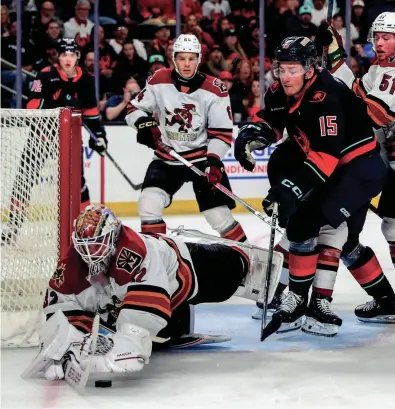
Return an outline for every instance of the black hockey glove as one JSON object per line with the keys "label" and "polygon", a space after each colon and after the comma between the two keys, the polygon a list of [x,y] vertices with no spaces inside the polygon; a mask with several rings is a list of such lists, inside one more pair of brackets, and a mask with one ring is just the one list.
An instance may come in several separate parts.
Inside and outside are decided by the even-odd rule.
{"label": "black hockey glove", "polygon": [[250,124],[243,126],[239,129],[238,136],[235,141],[234,154],[236,159],[242,166],[245,170],[251,171],[254,169],[256,161],[251,154],[254,150],[261,150],[271,145],[276,139],[275,133],[268,123],[264,122],[258,122],[256,123]]}
{"label": "black hockey glove", "polygon": [[100,154],[102,156],[104,156],[105,152],[107,149],[108,145],[108,141],[106,137],[106,133],[103,131],[96,133],[96,140],[92,137],[90,137],[89,142],[89,147],[93,150]]}
{"label": "black hockey glove", "polygon": [[137,119],[135,126],[137,130],[137,142],[155,150],[158,149],[160,150],[160,147],[162,143],[161,138],[161,132],[155,119],[151,116],[145,116]]}
{"label": "black hockey glove", "polygon": [[326,68],[332,68],[343,58],[347,57],[343,44],[342,38],[335,28],[331,26],[329,26],[327,22],[322,22],[320,26],[318,27],[317,34],[315,38],[315,43],[318,49],[322,49],[324,47],[328,47],[328,60],[330,65]]}
{"label": "black hockey glove", "polygon": [[279,218],[286,222],[294,211],[295,211],[299,201],[303,196],[302,192],[293,182],[288,179],[284,179],[279,183],[270,188],[268,194],[262,203],[263,208],[266,213],[270,216],[272,215],[273,203],[278,203],[279,207]]}
{"label": "black hockey glove", "polygon": [[[214,185],[217,183],[220,183],[222,179],[222,175],[224,171],[224,165],[217,155],[213,154],[208,154],[207,156],[207,160],[205,166],[205,172],[207,176],[208,182]],[[214,186],[213,185],[210,189],[215,190]]]}

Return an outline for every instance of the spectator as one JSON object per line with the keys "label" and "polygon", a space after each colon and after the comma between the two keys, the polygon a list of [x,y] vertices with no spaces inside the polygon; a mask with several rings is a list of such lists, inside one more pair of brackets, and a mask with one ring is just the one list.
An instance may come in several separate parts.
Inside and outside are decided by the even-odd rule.
{"label": "spectator", "polygon": [[361,78],[361,68],[357,61],[355,57],[351,57],[351,70],[356,78]]}
{"label": "spectator", "polygon": [[[312,20],[310,21],[318,27],[321,23],[321,22],[326,20],[327,16],[328,9],[328,5],[326,4],[325,0],[313,0]],[[333,14],[337,13],[338,9],[336,4],[336,0],[334,0],[333,9]]]}
{"label": "spectator", "polygon": [[214,39],[215,40],[217,44],[221,44],[223,42],[224,36],[225,31],[226,31],[232,28],[232,27],[228,18],[226,17],[222,17],[214,23],[212,25],[212,31]]}
{"label": "spectator", "polygon": [[[224,38],[222,50],[225,58],[228,59],[231,55],[235,54],[240,58],[245,58],[248,56],[247,55],[241,46],[237,37],[236,32],[234,29],[228,29],[224,34]],[[232,60],[234,59],[233,57]]]}
{"label": "spectator", "polygon": [[[109,24],[114,25],[118,24],[128,26],[133,25],[137,22],[131,19],[131,15],[137,13],[132,13],[132,0],[107,0],[99,2],[99,13],[100,15],[99,20],[101,25],[107,25]],[[91,0],[92,6],[95,0]]]}
{"label": "spectator", "polygon": [[87,72],[92,76],[94,76],[94,60],[95,60],[93,51],[88,51],[85,55],[83,63],[84,63],[84,67]]}
{"label": "spectator", "polygon": [[[335,14],[333,17],[332,24],[342,38],[343,43],[345,46],[346,42],[346,29],[344,25],[344,22],[343,17],[339,14]],[[351,22],[350,28],[351,36],[351,40],[353,41],[358,39],[359,35],[359,34],[354,25]]]}
{"label": "spectator", "polygon": [[126,113],[126,107],[129,102],[140,92],[140,87],[135,79],[132,77],[127,80],[125,85],[123,89],[123,95],[114,95],[110,97],[107,101],[105,108],[105,112],[107,120],[111,121],[120,120],[124,120]]}
{"label": "spectator", "polygon": [[298,24],[295,28],[294,35],[299,36],[307,37],[313,41],[317,33],[317,26],[311,22],[312,18],[312,12],[313,10],[311,6],[307,5],[304,5],[299,8],[298,15],[298,20],[299,18]]}
{"label": "spectator", "polygon": [[173,51],[174,47],[173,42],[170,42],[166,50],[165,62],[165,66],[168,68],[174,68],[173,55]]}
{"label": "spectator", "polygon": [[286,0],[286,8],[280,11],[280,15],[277,22],[277,36],[276,36],[278,44],[286,37],[294,35],[295,29],[299,24],[298,13],[297,13],[299,5],[299,0]]}
{"label": "spectator", "polygon": [[202,9],[203,17],[204,17],[210,20],[215,21],[227,15],[231,14],[231,9],[228,0],[206,0],[203,4]]}
{"label": "spectator", "polygon": [[91,41],[90,34],[94,25],[94,23],[88,19],[88,17],[90,10],[90,4],[89,0],[78,0],[75,9],[75,16],[70,19],[64,24],[65,32],[65,37],[74,38],[80,48],[85,47]]}
{"label": "spectator", "polygon": [[59,24],[59,28],[62,28],[62,21],[56,17],[55,12],[55,6],[53,1],[44,1],[41,5],[39,10],[39,14],[33,17],[31,24],[30,36],[35,44],[38,45],[45,41],[48,27],[51,22],[55,22]]}
{"label": "spectator", "polygon": [[132,41],[128,40],[123,43],[123,49],[118,58],[118,62],[114,69],[112,79],[112,83],[116,93],[122,90],[123,86],[128,78],[134,77],[142,88],[147,76],[148,71],[147,62],[137,55]]}
{"label": "spectator", "polygon": [[245,110],[241,110],[241,107],[244,107],[243,100],[247,97],[250,90],[253,79],[253,73],[251,63],[246,59],[239,61],[236,68],[234,84],[233,85],[233,92],[235,95],[235,99],[237,99],[237,103],[235,100],[235,105],[237,105],[239,109],[236,113],[241,113],[243,120],[245,116],[244,111]]}
{"label": "spectator", "polygon": [[199,24],[199,21],[196,15],[192,14],[188,16],[183,32],[186,33],[190,33],[195,35],[199,40],[202,44],[206,44],[209,48],[215,45],[213,38],[208,32],[203,31]]}
{"label": "spectator", "polygon": [[35,61],[33,68],[34,71],[38,72],[42,70],[42,69],[46,67],[54,64],[58,62],[58,56],[56,46],[54,42],[52,45],[48,43],[47,46],[43,52],[42,57],[39,59]]}
{"label": "spectator", "polygon": [[209,75],[216,77],[219,77],[221,72],[226,72],[230,70],[231,66],[225,59],[220,47],[216,45],[209,51],[208,58],[201,70]]}
{"label": "spectator", "polygon": [[165,61],[164,57],[160,54],[156,54],[158,55],[151,55],[148,60],[149,68],[149,74],[151,75],[153,74],[160,69],[165,68]]}
{"label": "spectator", "polygon": [[192,14],[196,16],[199,19],[203,18],[202,17],[202,8],[201,4],[199,0],[183,0],[181,3],[181,13],[185,20]]}
{"label": "spectator", "polygon": [[262,120],[256,115],[261,109],[261,104],[260,100],[261,96],[259,80],[256,79],[252,81],[250,90],[247,97],[243,100],[243,104],[245,105],[248,116],[248,120],[252,122],[257,122]]}
{"label": "spectator", "polygon": [[234,83],[232,74],[228,71],[222,71],[219,76],[219,79],[224,82],[229,94],[231,104],[231,108],[233,115],[234,123],[238,123],[245,119],[246,117],[245,107],[243,106],[242,101],[237,94],[233,89],[233,83]]}
{"label": "spectator", "polygon": [[36,50],[38,60],[37,64],[45,63],[45,62],[56,47],[57,42],[62,35],[61,27],[59,23],[60,20],[56,19],[57,20],[52,20],[48,23],[47,28],[40,41],[36,42]]}
{"label": "spectator", "polygon": [[[255,56],[257,57],[250,58],[250,61],[253,74],[254,78],[258,78],[260,70],[259,60],[259,56]],[[265,61],[266,60],[268,57],[265,57]],[[265,70],[266,72],[266,69]]]}
{"label": "spectator", "polygon": [[6,37],[9,35],[9,31],[10,21],[9,14],[7,6],[3,5],[1,7],[1,37]]}
{"label": "spectator", "polygon": [[137,0],[138,8],[140,13],[144,20],[152,19],[154,18],[158,18],[164,23],[170,19],[175,19],[175,10],[173,1],[165,0]]}
{"label": "spectator", "polygon": [[365,3],[361,0],[355,0],[352,5],[351,21],[355,27],[359,34],[359,41],[364,42],[366,41],[367,33],[369,26],[366,15],[365,10]]}
{"label": "spectator", "polygon": [[[115,38],[111,39],[108,43],[114,50],[118,55],[122,50],[122,46],[128,36],[129,31],[127,27],[123,26],[119,26],[115,31]],[[133,39],[132,41],[135,48],[136,52],[142,59],[147,60],[147,52],[144,44],[141,40]]]}
{"label": "spectator", "polygon": [[245,45],[245,49],[249,50],[248,51],[248,57],[250,58],[258,56],[260,51],[260,38],[259,25],[255,24],[254,25],[250,27],[249,32],[251,33],[250,38],[248,42],[248,45]]}
{"label": "spectator", "polygon": [[166,50],[171,40],[171,38],[170,40],[171,34],[169,26],[164,24],[162,24],[157,26],[155,34],[155,39],[152,41],[150,49],[149,55],[154,54],[160,54],[164,56],[164,58],[166,54]]}

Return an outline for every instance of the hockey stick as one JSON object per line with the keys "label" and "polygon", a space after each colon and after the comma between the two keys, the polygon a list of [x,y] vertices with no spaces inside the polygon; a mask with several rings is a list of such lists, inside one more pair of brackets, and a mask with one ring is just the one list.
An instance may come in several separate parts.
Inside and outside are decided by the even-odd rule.
{"label": "hockey stick", "polygon": [[[226,195],[240,204],[257,217],[265,223],[271,226],[271,222],[270,218],[261,213],[256,210],[246,202],[234,194],[228,189],[220,183],[213,184],[217,189]],[[205,176],[205,173],[203,172],[186,159],[184,158],[172,149],[164,145],[160,148],[166,152],[189,168],[195,173],[200,176]],[[276,227],[276,230],[282,234],[284,233],[280,228]]]}
{"label": "hockey stick", "polygon": [[[333,4],[334,0],[328,0],[328,8],[326,21],[329,27],[331,26],[333,10]],[[322,63],[323,68],[327,68],[327,58],[329,46],[327,46],[323,48]]]}
{"label": "hockey stick", "polygon": [[93,361],[96,349],[97,341],[99,333],[100,321],[100,315],[96,314],[93,322],[91,335],[92,337],[92,341],[90,346],[91,354],[88,361],[86,368],[83,370],[71,360],[66,363],[64,379],[65,379],[67,383],[76,389],[80,392],[84,390],[90,374]]}
{"label": "hockey stick", "polygon": [[273,211],[271,219],[271,226],[269,246],[268,253],[268,262],[266,271],[266,275],[264,287],[265,291],[265,296],[264,300],[263,307],[261,322],[261,331],[260,340],[261,342],[265,339],[264,334],[264,329],[266,328],[268,299],[270,278],[271,278],[272,266],[273,257],[274,249],[274,245],[276,230],[277,221],[278,213],[278,204],[274,202],[273,207]]}
{"label": "hockey stick", "polygon": [[[109,153],[106,149],[105,154],[114,166],[127,182],[134,190],[140,190],[142,186],[142,183],[136,184],[133,183],[123,170],[110,153]],[[89,134],[90,137],[96,141],[98,141],[98,139],[97,138],[85,123],[83,123],[83,125],[86,130]]]}

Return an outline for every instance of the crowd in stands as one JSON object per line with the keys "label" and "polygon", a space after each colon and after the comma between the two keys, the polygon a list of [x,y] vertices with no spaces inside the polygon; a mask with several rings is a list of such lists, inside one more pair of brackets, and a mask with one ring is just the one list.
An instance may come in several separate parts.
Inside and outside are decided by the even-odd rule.
{"label": "crowd in stands", "polygon": [[[100,70],[100,107],[104,119],[111,121],[122,119],[127,102],[143,88],[147,77],[160,68],[173,67],[172,54],[176,20],[174,0],[107,0],[99,2]],[[259,28],[258,13],[259,1],[253,0],[181,0],[182,33],[194,33],[202,43],[202,58],[201,71],[220,78],[229,90],[235,122],[255,120],[260,104],[259,69]],[[93,76],[95,55],[93,49],[94,27],[93,16],[94,0],[23,0],[22,37],[22,65],[25,70],[36,73],[46,66],[56,62],[56,41],[62,36],[75,38],[81,49],[80,64]],[[265,86],[269,86],[273,80],[271,69],[274,50],[284,37],[298,35],[314,39],[319,24],[327,17],[327,0],[266,0],[265,19]],[[372,22],[377,15],[385,11],[395,11],[395,0],[352,0],[352,19],[351,32],[352,50],[351,67],[356,76],[362,76],[374,59],[374,52],[371,44],[367,43],[367,34]],[[16,0],[1,0],[1,57],[11,63],[16,64]],[[335,0],[333,23],[345,42],[345,0]],[[15,70],[2,63],[1,82],[10,88],[15,88]],[[14,99],[2,90],[2,107],[13,105]],[[23,74],[24,94],[28,94],[30,77]]]}

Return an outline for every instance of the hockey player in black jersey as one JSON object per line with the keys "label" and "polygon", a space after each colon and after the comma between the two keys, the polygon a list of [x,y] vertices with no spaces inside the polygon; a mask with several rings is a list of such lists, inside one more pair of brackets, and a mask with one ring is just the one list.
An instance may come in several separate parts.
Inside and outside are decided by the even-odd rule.
{"label": "hockey player in black jersey", "polygon": [[[78,66],[79,51],[75,39],[63,38],[58,41],[57,48],[59,63],[47,67],[42,70],[32,84],[27,109],[47,109],[65,107],[73,107],[81,110],[84,123],[92,132],[96,136],[96,140],[91,138],[88,145],[102,156],[107,148],[107,140],[105,131],[100,122],[96,99],[93,79]],[[11,242],[15,240],[25,219],[25,209],[30,200],[32,186],[39,178],[48,156],[48,151],[38,153],[34,148],[36,138],[41,138],[40,129],[32,126],[21,160],[14,184],[12,196],[14,203],[18,204],[17,208],[10,214],[6,229],[2,234],[2,239]],[[81,182],[81,208],[85,207],[90,202],[89,191],[86,185],[82,165]],[[26,182],[26,174],[32,163],[35,163],[36,174],[34,180]],[[53,139],[57,136],[55,132],[52,135]],[[83,158],[81,149],[81,161]],[[50,144],[51,140],[46,141]],[[30,187],[25,185],[29,183]]]}
{"label": "hockey player in black jersey", "polygon": [[[271,188],[263,203],[264,210],[270,215],[275,202],[279,204],[280,222],[285,227],[289,243],[289,291],[273,316],[271,324],[267,329],[266,336],[277,330],[281,332],[301,328],[309,332],[310,323],[341,325],[341,321],[330,308],[331,298],[314,290],[308,305],[308,294],[316,273],[320,251],[317,245],[320,229],[327,225],[336,228],[352,218],[354,214],[382,189],[387,169],[380,157],[377,142],[363,101],[357,98],[346,85],[332,77],[328,71],[320,69],[316,66],[317,53],[314,44],[306,37],[290,37],[285,39],[276,51],[275,74],[279,80],[272,85],[265,96],[265,109],[257,115],[262,118],[262,122],[241,128],[235,144],[235,156],[246,170],[252,170],[254,166],[250,151],[261,149],[281,139],[285,128],[290,137],[277,148],[268,165],[271,176]],[[272,164],[275,169],[270,170]]]}

